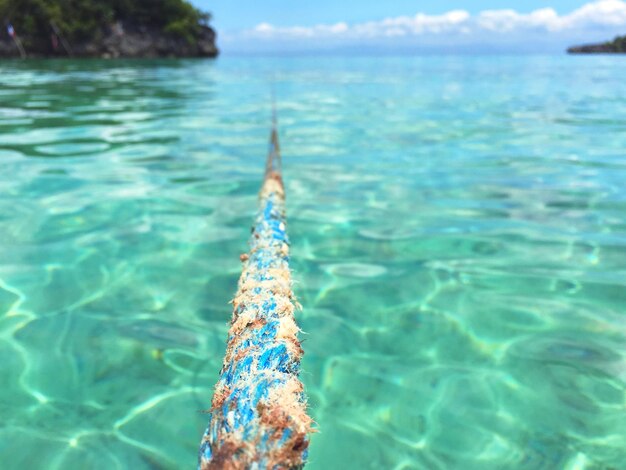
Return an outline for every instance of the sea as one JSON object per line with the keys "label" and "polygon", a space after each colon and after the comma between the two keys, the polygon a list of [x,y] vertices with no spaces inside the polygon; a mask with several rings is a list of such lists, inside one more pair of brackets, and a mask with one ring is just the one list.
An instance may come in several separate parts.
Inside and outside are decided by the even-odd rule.
{"label": "sea", "polygon": [[238,57],[227,55],[216,60],[0,61],[0,467],[4,470],[193,469],[225,350],[231,307],[263,175],[275,98],[282,152],[295,294],[305,309],[297,314],[305,352],[301,375],[317,430],[310,442],[308,469],[438,469],[621,470],[626,464],[626,62],[618,56],[512,55]]}

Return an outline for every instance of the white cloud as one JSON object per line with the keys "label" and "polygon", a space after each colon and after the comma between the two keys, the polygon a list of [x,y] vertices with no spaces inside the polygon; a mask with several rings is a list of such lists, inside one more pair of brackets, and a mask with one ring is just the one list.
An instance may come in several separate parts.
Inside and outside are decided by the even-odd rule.
{"label": "white cloud", "polygon": [[387,37],[435,36],[442,35],[502,34],[522,33],[528,31],[540,31],[550,33],[556,33],[570,31],[581,31],[609,26],[614,27],[626,26],[626,0],[596,0],[577,9],[568,14],[560,15],[552,8],[539,9],[530,13],[520,13],[511,9],[493,10],[485,11],[473,16],[463,10],[456,10],[440,15],[428,15],[420,12],[414,16],[402,16],[352,25],[342,22],[330,25],[279,27],[266,23],[260,24],[253,29],[244,32],[243,36],[270,39],[293,39],[297,38],[308,39],[314,38],[319,39],[333,38],[360,39]]}
{"label": "white cloud", "polygon": [[559,29],[562,19],[553,8],[545,8],[526,14],[520,14],[513,10],[491,10],[480,13],[476,19],[476,26],[480,29],[487,31],[504,33],[527,29],[536,29],[549,31],[553,31]]}
{"label": "white cloud", "polygon": [[601,26],[620,26],[626,24],[626,2],[619,0],[603,0],[590,3],[585,5],[564,18],[565,27],[576,27]]}
{"label": "white cloud", "polygon": [[477,28],[489,31],[504,32],[533,29],[554,32],[570,30],[582,30],[605,26],[626,26],[626,3],[622,0],[599,0],[587,4],[566,15],[559,16],[555,10],[551,8],[540,9],[528,14],[520,14],[513,10],[501,10],[485,11],[479,14],[476,21]]}
{"label": "white cloud", "polygon": [[318,25],[311,27],[306,27],[296,26],[279,28],[267,23],[262,23],[256,26],[252,31],[246,32],[246,35],[270,38],[280,37],[291,38],[295,37],[306,38],[325,36],[341,35],[349,30],[349,26],[343,22],[330,25]]}

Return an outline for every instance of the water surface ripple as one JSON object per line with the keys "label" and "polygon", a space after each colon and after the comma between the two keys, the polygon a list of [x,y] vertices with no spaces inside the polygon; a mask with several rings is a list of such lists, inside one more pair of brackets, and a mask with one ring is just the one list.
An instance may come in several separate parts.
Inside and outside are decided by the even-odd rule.
{"label": "water surface ripple", "polygon": [[0,63],[0,458],[3,469],[193,469],[211,395],[224,354],[230,298],[234,292],[263,169],[270,112],[270,80],[276,80],[297,294],[305,308],[299,319],[305,334],[304,381],[311,398],[311,411],[321,430],[312,440],[309,469],[620,469],[626,461],[626,156],[626,63],[610,57],[448,57],[339,58],[224,58],[217,61],[9,62]]}

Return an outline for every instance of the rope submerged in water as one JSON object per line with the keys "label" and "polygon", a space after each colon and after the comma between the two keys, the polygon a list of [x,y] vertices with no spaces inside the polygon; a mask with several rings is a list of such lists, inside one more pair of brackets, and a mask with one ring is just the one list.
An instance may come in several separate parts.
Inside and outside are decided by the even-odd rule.
{"label": "rope submerged in water", "polygon": [[306,413],[306,401],[302,384],[299,380],[300,362],[303,352],[298,337],[299,330],[294,318],[295,307],[299,306],[292,293],[289,263],[289,244],[285,222],[285,196],[281,173],[277,130],[273,127],[264,181],[259,196],[259,209],[252,231],[249,254],[241,256],[243,268],[233,305],[234,309],[222,371],[214,392],[208,427],[203,437],[199,454],[199,469],[288,469],[301,468],[306,461],[312,421]]}

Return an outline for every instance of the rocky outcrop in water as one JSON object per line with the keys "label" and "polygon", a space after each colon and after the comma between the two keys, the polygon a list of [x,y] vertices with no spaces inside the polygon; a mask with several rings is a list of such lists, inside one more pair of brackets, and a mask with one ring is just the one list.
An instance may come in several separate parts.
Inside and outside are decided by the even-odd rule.
{"label": "rocky outcrop in water", "polygon": [[104,39],[95,49],[95,55],[108,58],[128,57],[130,58],[149,57],[215,57],[219,54],[215,43],[216,33],[212,28],[206,26],[201,28],[200,33],[193,43],[183,39],[148,31],[138,31],[121,35],[112,35]]}
{"label": "rocky outcrop in water", "polygon": [[569,48],[567,52],[571,54],[603,54],[626,53],[626,36],[616,37],[613,41],[599,44],[594,44],[575,46]]}
{"label": "rocky outcrop in water", "polygon": [[[61,44],[54,50],[46,51],[25,49],[28,58],[76,57],[99,58],[162,58],[185,57],[216,57],[219,53],[216,43],[216,35],[215,30],[207,26],[202,26],[198,35],[193,41],[156,31],[144,28],[131,29],[123,33],[112,32],[101,39],[79,43],[72,43],[67,51]],[[0,43],[0,57],[9,58],[20,58],[20,52],[17,45],[9,38],[1,38]]]}

